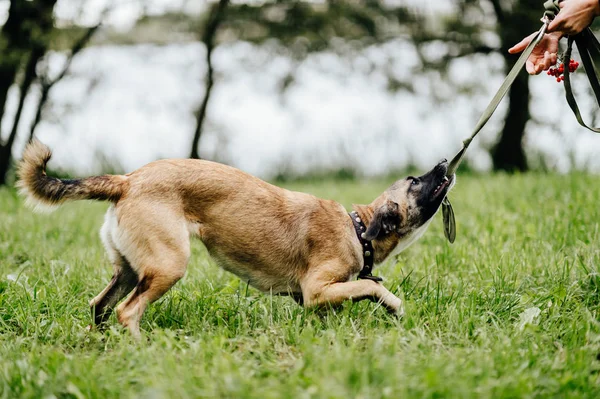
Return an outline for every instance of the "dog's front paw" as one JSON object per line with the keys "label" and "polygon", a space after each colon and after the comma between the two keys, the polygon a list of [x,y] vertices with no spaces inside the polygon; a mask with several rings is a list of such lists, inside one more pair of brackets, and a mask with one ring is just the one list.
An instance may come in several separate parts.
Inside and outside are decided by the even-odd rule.
{"label": "dog's front paw", "polygon": [[404,313],[404,308],[402,300],[392,295],[390,297],[386,298],[385,305],[389,313],[399,318],[403,317],[405,312]]}
{"label": "dog's front paw", "polygon": [[402,306],[401,304],[398,308],[394,309],[388,309],[388,312],[392,315],[398,318],[402,318],[404,315],[405,313],[403,304]]}
{"label": "dog's front paw", "polygon": [[404,315],[405,314],[404,307],[403,305],[400,305],[400,307],[393,311],[389,311],[391,312],[389,313],[398,318],[402,318]]}

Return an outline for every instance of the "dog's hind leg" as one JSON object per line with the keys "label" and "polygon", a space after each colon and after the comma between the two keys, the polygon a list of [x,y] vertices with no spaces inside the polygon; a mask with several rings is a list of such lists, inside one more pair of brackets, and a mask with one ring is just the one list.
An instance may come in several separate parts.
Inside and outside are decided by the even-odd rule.
{"label": "dog's hind leg", "polygon": [[128,328],[133,336],[137,338],[140,336],[139,324],[142,316],[149,304],[157,300],[161,297],[178,281],[184,276],[187,264],[187,258],[178,264],[170,263],[170,266],[162,268],[145,268],[143,275],[137,284],[133,292],[117,309],[118,320],[123,326]]}
{"label": "dog's hind leg", "polygon": [[190,240],[186,221],[170,209],[166,208],[160,208],[154,205],[152,209],[152,218],[148,219],[148,213],[139,207],[127,213],[122,214],[120,221],[119,228],[129,232],[124,254],[131,262],[133,269],[138,272],[139,279],[131,295],[117,307],[117,316],[120,323],[129,329],[132,335],[136,338],[140,336],[140,321],[144,312],[149,304],[159,299],[178,281],[184,276],[190,254]]}
{"label": "dog's hind leg", "polygon": [[127,260],[121,254],[119,260],[113,263],[115,269],[112,279],[100,294],[90,301],[90,306],[95,325],[104,324],[108,319],[112,311],[118,302],[134,289],[138,281],[138,276],[132,269]]}
{"label": "dog's hind leg", "polygon": [[101,231],[101,237],[107,251],[110,260],[113,265],[113,277],[103,291],[90,301],[90,306],[95,325],[100,325],[106,322],[117,303],[133,290],[139,280],[137,274],[133,269],[127,260],[116,248],[111,236],[114,220],[112,207],[107,213],[105,219],[105,223]]}

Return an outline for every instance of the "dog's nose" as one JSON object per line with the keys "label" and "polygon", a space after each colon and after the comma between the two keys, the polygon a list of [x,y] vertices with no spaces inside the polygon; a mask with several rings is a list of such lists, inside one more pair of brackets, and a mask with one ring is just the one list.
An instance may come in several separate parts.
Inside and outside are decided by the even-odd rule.
{"label": "dog's nose", "polygon": [[440,160],[439,164],[443,164],[448,162],[446,158],[444,158]]}

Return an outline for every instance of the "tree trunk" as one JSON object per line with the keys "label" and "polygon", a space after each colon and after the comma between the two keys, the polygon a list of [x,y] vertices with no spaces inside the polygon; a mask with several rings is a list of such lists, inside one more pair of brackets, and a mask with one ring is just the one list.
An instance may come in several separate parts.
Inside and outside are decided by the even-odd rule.
{"label": "tree trunk", "polygon": [[20,33],[22,29],[23,14],[25,14],[23,4],[17,1],[11,1],[10,4],[8,17],[0,32],[0,40],[4,42],[0,50],[1,54],[0,59],[0,127],[4,114],[8,92],[15,80],[17,73],[23,54],[20,50]]}
{"label": "tree trunk", "polygon": [[35,135],[35,131],[41,119],[42,112],[47,102],[51,86],[47,85],[42,85],[41,90],[40,99],[37,106],[35,116],[33,121],[30,127],[30,130],[28,142],[32,141]]}
{"label": "tree trunk", "polygon": [[211,57],[212,49],[209,51],[207,47],[207,61],[208,69],[206,79],[206,87],[204,97],[199,109],[198,110],[196,116],[196,125],[193,137],[190,158],[196,159],[200,159],[199,152],[199,143],[202,132],[207,109],[214,83],[212,62]]}
{"label": "tree trunk", "polygon": [[47,48],[38,47],[32,50],[32,51],[24,72],[24,76],[20,86],[20,96],[11,131],[9,137],[5,146],[11,149],[17,134],[24,103],[30,87],[36,76],[36,67],[39,60],[44,54]]}
{"label": "tree trunk", "polygon": [[214,84],[214,71],[212,61],[212,54],[215,43],[215,36],[218,28],[224,16],[225,10],[230,0],[221,0],[212,9],[203,34],[202,41],[206,47],[206,62],[207,66],[206,83],[206,87],[204,97],[196,114],[196,126],[192,141],[190,158],[199,159],[199,144],[203,129],[204,121],[205,123],[207,109]]}
{"label": "tree trunk", "polygon": [[[529,106],[530,97],[529,82],[529,76],[523,69],[513,84],[508,94],[509,106],[505,119],[505,123],[498,142],[491,151],[494,169],[512,172],[519,171],[526,171],[528,167],[523,145],[526,124],[530,117]],[[508,49],[535,30],[539,28],[539,19],[544,11],[539,0],[520,0],[514,3],[509,15],[503,9],[501,0],[491,0],[498,22],[498,28],[501,41],[501,52],[505,59],[507,74],[518,58],[518,55],[508,55]]]}
{"label": "tree trunk", "polygon": [[0,186],[7,184],[8,173],[11,163],[10,149],[7,147],[0,146]]}
{"label": "tree trunk", "polygon": [[[0,126],[1,126],[4,114],[5,109],[5,105],[7,100],[8,91],[12,85],[16,76],[17,70],[16,65],[2,65],[0,68]],[[1,133],[0,135],[0,142],[1,140]]]}
{"label": "tree trunk", "polygon": [[43,55],[46,49],[37,48],[32,51],[24,72],[25,76],[24,76],[20,86],[19,102],[16,111],[12,128],[7,141],[5,144],[0,146],[0,186],[6,184],[8,171],[10,168],[12,160],[12,148],[17,135],[20,119],[24,104],[25,99],[32,83],[36,76],[35,69],[38,61]]}
{"label": "tree trunk", "polygon": [[52,80],[46,75],[40,77],[41,92],[34,119],[30,127],[29,137],[28,142],[33,140],[37,126],[41,120],[42,113],[49,97],[49,93],[53,86],[65,77],[70,67],[75,56],[84,48],[101,25],[103,21],[100,21],[97,25],[90,27],[82,37],[73,45],[70,53],[61,72]]}
{"label": "tree trunk", "polygon": [[523,70],[513,84],[509,93],[509,108],[505,119],[505,123],[499,140],[492,152],[493,165],[495,170],[502,170],[511,172],[520,171],[522,172],[528,169],[526,158],[523,147],[523,140],[526,124],[530,117],[529,108],[530,93],[529,86],[529,75]]}

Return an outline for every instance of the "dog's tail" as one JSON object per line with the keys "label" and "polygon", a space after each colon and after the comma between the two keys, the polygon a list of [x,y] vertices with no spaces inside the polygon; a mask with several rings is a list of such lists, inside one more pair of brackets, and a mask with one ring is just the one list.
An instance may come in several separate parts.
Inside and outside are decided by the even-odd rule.
{"label": "dog's tail", "polygon": [[46,176],[46,165],[52,155],[51,149],[39,141],[34,140],[25,147],[22,159],[19,164],[17,173],[19,178],[17,185],[21,194],[27,198],[27,203],[37,210],[47,209],[51,210],[67,200],[76,200],[87,199],[117,202],[128,187],[127,177],[119,175],[108,175],[69,180]]}

